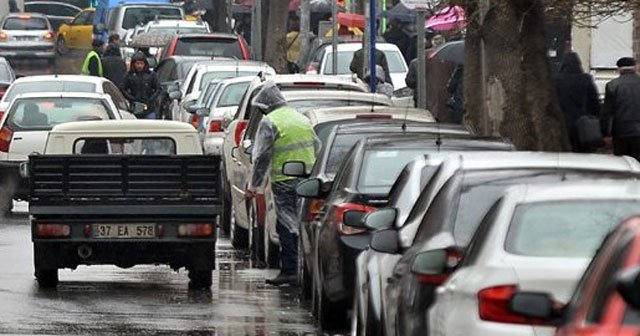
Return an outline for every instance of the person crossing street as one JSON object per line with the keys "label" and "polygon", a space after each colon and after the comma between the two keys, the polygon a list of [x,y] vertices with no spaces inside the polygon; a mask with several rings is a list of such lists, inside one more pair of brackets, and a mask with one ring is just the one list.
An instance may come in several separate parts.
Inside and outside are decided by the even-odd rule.
{"label": "person crossing street", "polygon": [[[156,106],[156,101],[162,92],[161,86],[155,73],[149,70],[149,64],[146,56],[141,52],[137,52],[132,58],[130,66],[130,70],[127,74],[124,80],[124,84],[121,89],[123,94],[134,108],[134,113],[138,118],[147,119],[157,119]],[[137,106],[141,104],[145,107],[141,110],[137,110]]]}
{"label": "person crossing street", "polygon": [[297,197],[295,189],[301,179],[285,176],[282,171],[284,163],[288,161],[303,161],[308,168],[313,166],[320,143],[309,120],[287,104],[285,99],[273,81],[268,81],[252,101],[252,105],[265,115],[259,124],[252,156],[254,160],[254,166],[251,178],[244,197],[250,199],[254,198],[258,187],[261,188],[270,169],[270,180],[275,199],[277,219],[276,230],[279,236],[280,244],[280,273],[276,278],[265,281],[273,285],[294,284],[297,280],[298,238]]}
{"label": "person crossing street", "polygon": [[92,42],[92,50],[88,52],[86,56],[81,69],[81,73],[84,75],[88,75],[102,77],[104,73],[103,74],[102,54],[104,51],[105,43],[101,40],[95,38]]}

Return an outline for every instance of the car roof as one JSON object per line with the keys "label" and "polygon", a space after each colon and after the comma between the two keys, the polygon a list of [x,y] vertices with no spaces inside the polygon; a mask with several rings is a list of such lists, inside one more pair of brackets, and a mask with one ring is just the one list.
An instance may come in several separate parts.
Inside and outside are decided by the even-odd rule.
{"label": "car roof", "polygon": [[18,18],[22,17],[27,16],[45,19],[48,21],[48,17],[45,15],[40,13],[32,12],[24,12],[20,13],[11,13],[5,16],[5,20],[7,18]]}
{"label": "car roof", "polygon": [[341,134],[368,132],[374,131],[378,129],[382,130],[400,128],[405,124],[406,130],[426,128],[436,128],[446,132],[457,131],[471,133],[471,130],[462,125],[458,124],[427,122],[404,121],[400,119],[391,119],[387,120],[374,122],[370,121],[369,122],[363,121],[359,123],[339,124],[334,127],[334,132]]}
{"label": "car roof", "polygon": [[101,84],[109,80],[102,77],[81,75],[37,75],[35,76],[29,76],[18,78],[14,83],[30,82],[47,81],[62,81],[85,82],[97,84]]}
{"label": "car roof", "polygon": [[104,120],[102,121],[85,121],[65,123],[54,126],[51,132],[80,133],[100,132],[101,131],[129,133],[146,133],[175,132],[197,133],[197,130],[191,125],[187,123],[177,121],[159,120]]}
{"label": "car roof", "polygon": [[628,171],[640,172],[640,164],[633,158],[624,156],[620,157],[611,155],[599,154],[589,154],[541,152],[513,151],[515,152],[481,152],[465,153],[463,157],[459,155],[454,155],[444,162],[445,167],[450,165],[454,169],[462,168],[464,170],[516,169],[529,168],[553,168],[562,169],[585,170]]}
{"label": "car roof", "polygon": [[217,82],[215,81],[210,82],[208,85],[218,84],[221,85],[225,85],[239,83],[248,83],[252,81],[255,77],[256,76],[239,76],[241,77],[227,78],[223,79]]}
{"label": "car roof", "polygon": [[[338,51],[356,51],[363,48],[361,43],[346,42],[348,43],[338,43]],[[389,43],[376,43],[376,49],[383,51],[394,51],[399,50],[395,44]],[[326,45],[325,48],[331,51],[332,45]]]}
{"label": "car roof", "polygon": [[250,68],[255,68],[260,67],[267,68],[271,68],[266,62],[251,60],[243,60],[228,58],[217,58],[213,59],[209,58],[209,61],[204,60],[197,63],[193,66],[200,68],[207,68],[226,67],[230,66]]}
{"label": "car roof", "polygon": [[198,21],[187,20],[167,19],[163,19],[161,20],[155,21],[151,21],[146,24],[146,26],[158,26],[171,27],[178,26],[201,27],[205,27],[205,26],[204,22]]}
{"label": "car roof", "polygon": [[515,149],[513,145],[505,142],[499,138],[479,138],[469,134],[451,133],[446,134],[428,133],[417,134],[414,133],[410,134],[385,134],[371,136],[361,140],[364,149],[368,150],[372,149],[376,150],[380,150],[398,147],[402,148],[411,147],[420,147],[424,147],[425,143],[432,143],[434,147],[441,148],[446,151],[458,148],[474,148],[491,150],[496,149],[510,150]]}
{"label": "car roof", "polygon": [[185,38],[199,38],[208,39],[206,38],[214,39],[218,39],[222,38],[233,39],[237,40],[238,36],[234,34],[228,33],[214,32],[216,33],[181,33],[177,35],[176,35],[178,39]]}
{"label": "car roof", "polygon": [[87,92],[31,92],[17,95],[14,99],[44,98],[78,98],[101,99],[110,98],[111,96],[107,94],[103,93]]}
{"label": "car roof", "polygon": [[571,200],[608,199],[631,199],[640,200],[640,180],[624,180],[570,181],[560,184],[556,183],[540,184],[527,184],[515,186],[508,188],[505,193],[506,198],[512,197],[518,194],[524,197],[517,203],[529,203],[549,201]]}
{"label": "car roof", "polygon": [[281,92],[287,101],[308,100],[316,99],[341,100],[355,100],[360,101],[383,102],[391,105],[391,99],[384,94],[364,92],[352,91],[330,90],[316,91],[318,90],[311,90],[307,91],[303,90],[296,90],[294,91],[287,91]]}
{"label": "car roof", "polygon": [[364,120],[369,119],[374,119],[383,115],[391,116],[392,119],[403,119],[422,122],[434,122],[436,121],[429,111],[415,108],[404,108],[392,106],[384,106],[380,105],[376,106],[365,105],[363,106],[355,106],[332,108],[323,108],[307,110],[302,113],[316,124],[328,122],[336,120],[356,118],[360,118]]}

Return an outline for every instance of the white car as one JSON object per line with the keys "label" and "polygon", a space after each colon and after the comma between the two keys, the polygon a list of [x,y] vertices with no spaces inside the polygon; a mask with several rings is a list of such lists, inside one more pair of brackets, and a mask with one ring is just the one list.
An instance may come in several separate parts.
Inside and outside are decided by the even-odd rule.
{"label": "white car", "polygon": [[[396,45],[389,43],[376,43],[376,48],[384,53],[386,57],[393,86],[395,91],[406,87],[405,79],[408,72],[408,67],[402,53]],[[362,48],[362,43],[353,42],[351,43],[342,43],[338,44],[338,60],[337,75],[342,76],[351,76],[350,64],[356,51]],[[323,51],[317,51],[318,63],[313,66],[318,68],[314,71],[308,71],[307,74],[314,74],[333,75],[333,50],[331,45],[327,45]]]}
{"label": "white car", "polygon": [[[429,313],[429,335],[467,335],[550,336],[555,334],[555,327],[515,313],[508,307],[515,291],[548,292],[562,304],[568,302],[578,281],[606,235],[624,219],[638,213],[640,202],[640,184],[635,181],[595,181],[570,183],[565,185],[524,185],[512,187],[493,206],[483,219],[458,270],[436,291],[436,300]],[[431,275],[440,272],[436,269],[442,265],[441,251],[433,250],[417,255],[412,268],[414,273]]]}
{"label": "white car", "polygon": [[133,29],[141,23],[145,24],[156,19],[172,19],[181,20],[186,18],[181,7],[173,4],[151,3],[146,3],[138,1],[138,3],[128,3],[124,2],[114,8],[110,8],[106,17],[108,20],[105,27],[108,31],[107,35],[117,34],[123,38],[129,29]]}
{"label": "white car", "polygon": [[96,93],[72,93],[30,93],[19,95],[13,100],[0,122],[0,182],[4,191],[13,194],[3,198],[9,200],[14,199],[27,200],[29,195],[25,181],[19,178],[19,165],[27,160],[30,153],[43,153],[49,132],[55,125],[72,121],[95,120],[115,120],[124,119],[114,104],[109,95]]}
{"label": "white car", "polygon": [[219,60],[200,62],[193,66],[181,86],[179,95],[180,103],[175,105],[172,109],[173,115],[173,120],[187,122],[191,122],[192,114],[187,111],[188,107],[194,104],[200,95],[201,90],[205,89],[207,84],[214,80],[246,76],[254,76],[261,72],[266,74],[275,75],[275,70],[264,62],[224,59]]}
{"label": "white car", "polygon": [[[171,19],[167,20],[164,19],[151,21],[144,25],[128,30],[124,37],[122,39],[125,45],[129,45],[134,38],[140,34],[155,31],[164,31],[177,34],[186,33],[209,33],[212,31],[208,23],[202,21],[180,20]],[[127,62],[129,61],[135,52],[135,48],[129,47],[123,47],[122,50],[123,56]],[[155,57],[160,49],[158,48],[149,48],[150,54]]]}
{"label": "white car", "polygon": [[101,93],[108,94],[114,103],[125,119],[130,118],[123,116],[130,112],[128,102],[116,85],[107,79],[101,77],[77,75],[41,75],[39,76],[29,76],[16,79],[8,89],[0,101],[0,120],[13,99],[20,94],[31,93],[58,92],[72,92]]}

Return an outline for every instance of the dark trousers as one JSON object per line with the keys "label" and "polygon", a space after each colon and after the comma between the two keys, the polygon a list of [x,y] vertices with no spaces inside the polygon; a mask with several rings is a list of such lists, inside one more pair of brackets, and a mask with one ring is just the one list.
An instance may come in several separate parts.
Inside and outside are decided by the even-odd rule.
{"label": "dark trousers", "polygon": [[280,251],[281,273],[285,275],[297,275],[298,243],[298,239],[297,235],[290,231],[290,230],[280,223],[279,219],[276,226],[276,230],[279,236],[280,246]]}
{"label": "dark trousers", "polygon": [[298,237],[297,235],[299,222],[297,212],[297,202],[298,198],[295,189],[300,180],[294,179],[292,180],[272,183],[272,188],[275,198],[277,218],[276,230],[279,236],[280,244],[280,251],[281,273],[285,275],[297,275],[298,250]]}
{"label": "dark trousers", "polygon": [[613,138],[614,155],[625,155],[630,156],[634,158],[640,162],[640,137],[626,137],[622,138]]}

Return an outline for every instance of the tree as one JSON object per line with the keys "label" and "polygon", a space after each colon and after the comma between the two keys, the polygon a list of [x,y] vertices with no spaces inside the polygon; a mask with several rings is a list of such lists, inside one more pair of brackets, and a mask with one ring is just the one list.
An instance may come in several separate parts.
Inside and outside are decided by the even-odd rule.
{"label": "tree", "polygon": [[[289,0],[270,0],[263,2],[263,32],[267,32],[263,36],[263,55],[264,61],[274,68],[277,73],[288,73],[286,54],[286,42],[287,24]],[[265,15],[265,10],[269,12]]]}

